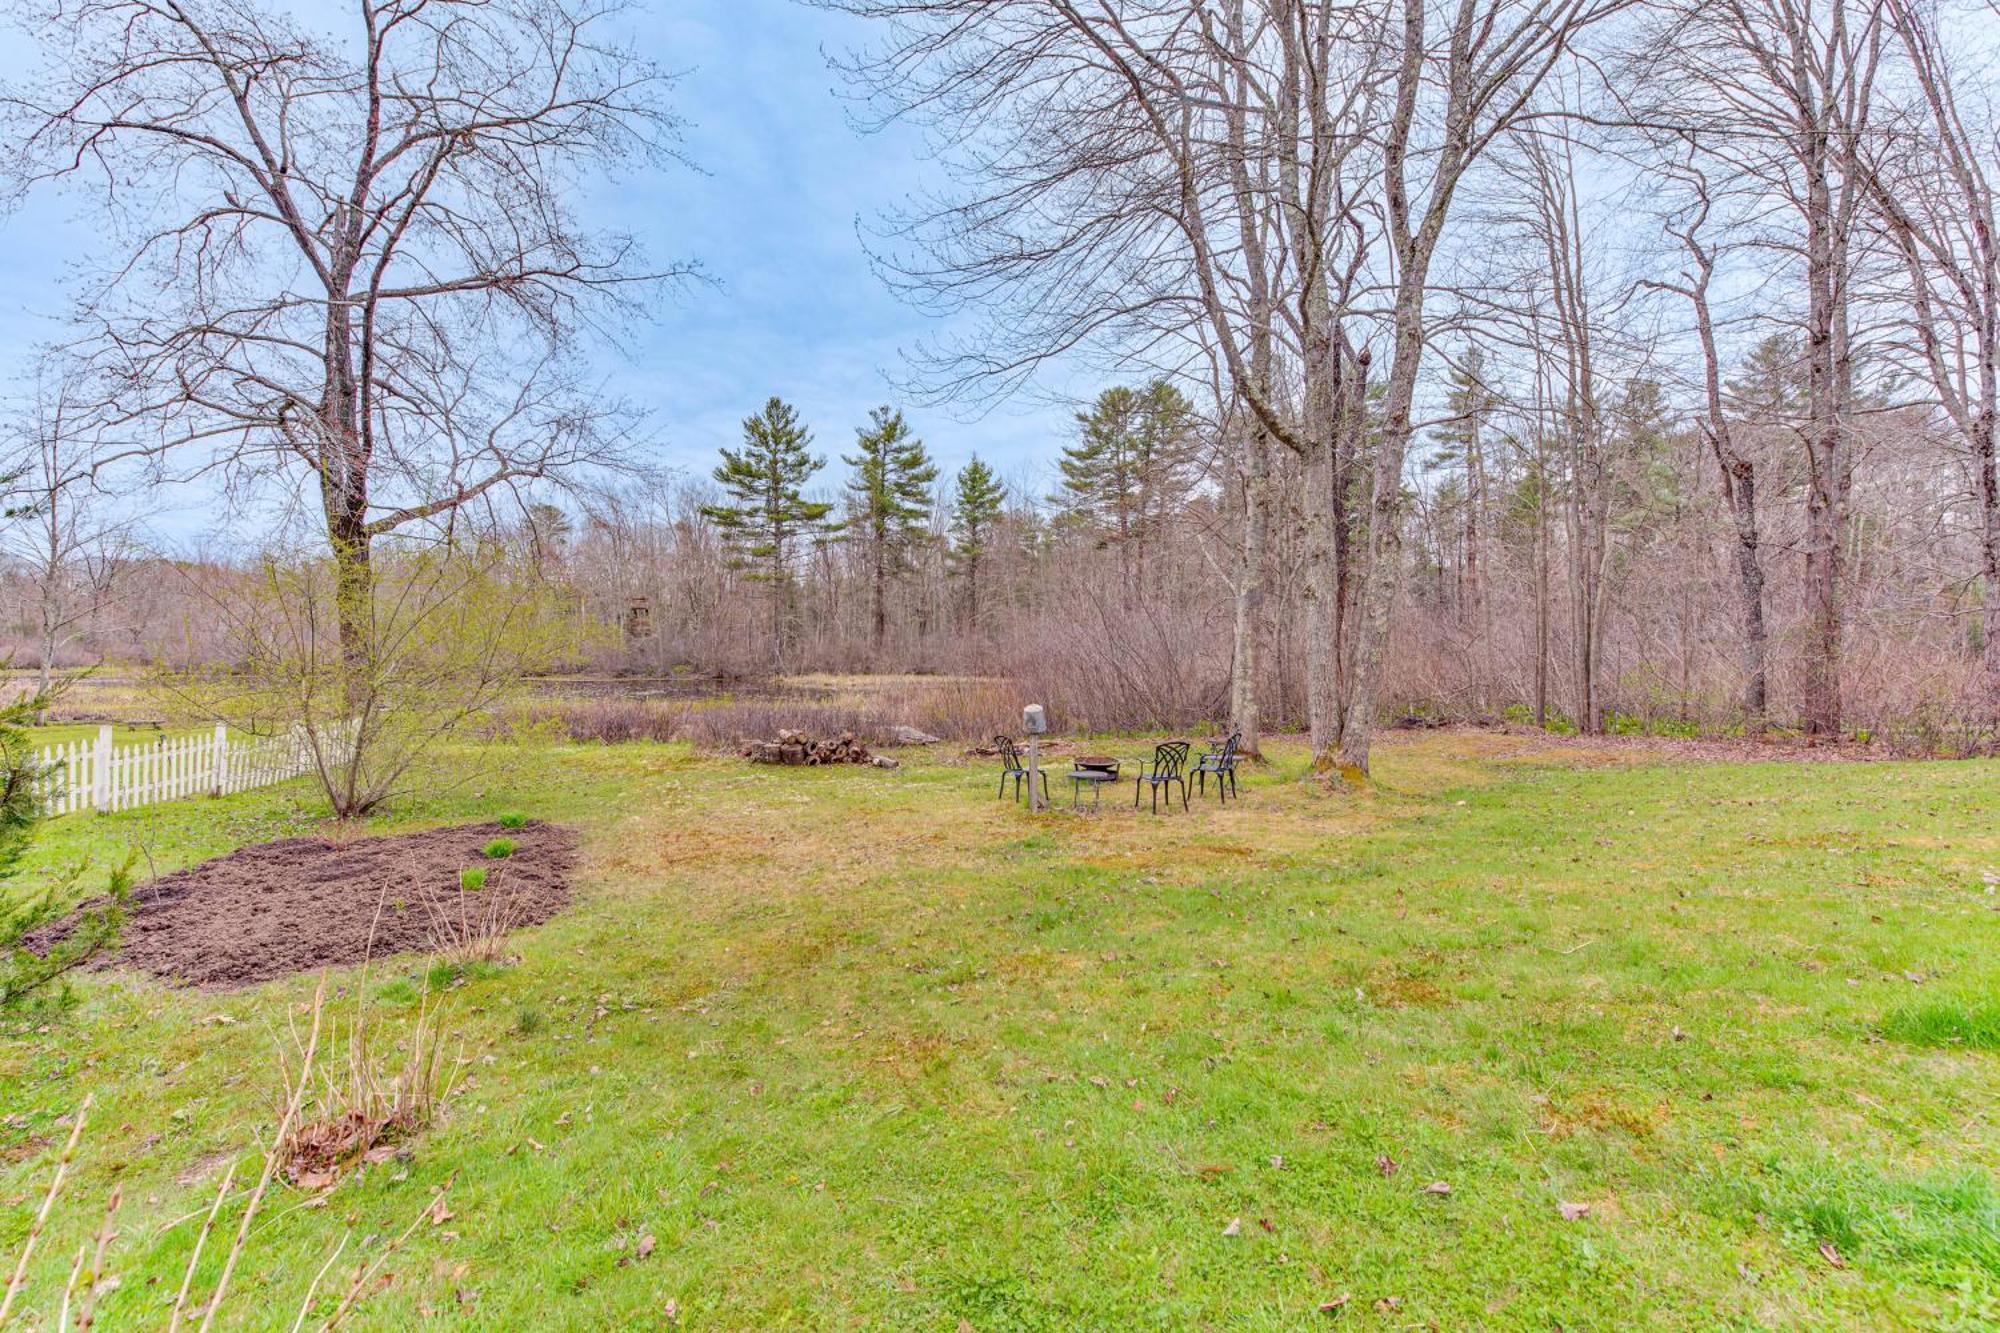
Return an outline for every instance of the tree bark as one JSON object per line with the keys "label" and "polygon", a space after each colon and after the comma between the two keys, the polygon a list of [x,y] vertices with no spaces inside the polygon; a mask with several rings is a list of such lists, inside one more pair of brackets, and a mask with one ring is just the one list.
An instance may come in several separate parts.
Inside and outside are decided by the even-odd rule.
{"label": "tree bark", "polygon": [[1257,683],[1269,522],[1267,496],[1269,465],[1269,443],[1262,428],[1252,427],[1244,439],[1243,496],[1243,530],[1236,588],[1231,690],[1231,730],[1242,735],[1241,752],[1250,759],[1261,758],[1261,718]]}
{"label": "tree bark", "polygon": [[1334,473],[1331,441],[1325,433],[1318,433],[1304,462],[1304,500],[1302,509],[1305,549],[1305,576],[1302,589],[1305,611],[1306,704],[1312,771],[1323,776],[1336,766],[1341,723],[1339,702],[1340,624],[1340,592],[1334,544]]}

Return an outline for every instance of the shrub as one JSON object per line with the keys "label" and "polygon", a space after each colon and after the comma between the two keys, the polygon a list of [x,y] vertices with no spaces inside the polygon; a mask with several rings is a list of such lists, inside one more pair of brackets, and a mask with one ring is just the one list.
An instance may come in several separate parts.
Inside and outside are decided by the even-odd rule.
{"label": "shrub", "polygon": [[487,868],[480,867],[468,867],[461,870],[460,878],[461,888],[466,891],[476,892],[485,888],[488,876]]}
{"label": "shrub", "polygon": [[501,827],[513,830],[524,828],[528,821],[527,816],[517,813],[510,813],[501,814],[496,821]]}
{"label": "shrub", "polygon": [[498,838],[489,842],[483,849],[484,855],[492,859],[504,859],[511,856],[517,849],[517,844],[513,839],[505,838]]}
{"label": "shrub", "polygon": [[6,891],[45,814],[41,790],[42,780],[49,775],[38,761],[27,730],[61,693],[59,688],[29,694],[0,707],[0,1020],[11,1023],[36,1021],[70,1004],[66,975],[114,945],[123,925],[130,894],[132,859],[110,873],[106,895],[64,926],[56,924],[74,897],[75,886],[85,867],[81,865],[37,894],[15,897]]}
{"label": "shrub", "polygon": [[373,575],[364,594],[345,589],[333,562],[319,554],[276,550],[254,566],[254,576],[227,581],[226,591],[202,590],[227,648],[211,661],[186,671],[164,670],[156,682],[184,706],[248,733],[266,732],[296,739],[337,818],[355,819],[393,798],[450,781],[439,747],[458,735],[481,733],[494,715],[525,695],[528,677],[551,668],[576,648],[577,618],[553,585],[518,568],[518,554],[502,544],[458,543],[422,549],[385,544],[371,562]]}
{"label": "shrub", "polygon": [[492,738],[514,739],[539,732],[574,743],[668,742],[679,738],[690,706],[636,698],[570,698],[524,704],[511,710],[488,730]]}

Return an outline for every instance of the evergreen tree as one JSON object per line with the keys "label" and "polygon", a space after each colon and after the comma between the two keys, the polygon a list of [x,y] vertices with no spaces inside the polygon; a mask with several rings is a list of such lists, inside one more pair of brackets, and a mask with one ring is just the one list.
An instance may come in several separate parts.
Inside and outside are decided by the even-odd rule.
{"label": "evergreen tree", "polygon": [[879,649],[886,637],[888,583],[907,571],[909,552],[927,536],[924,521],[930,507],[929,488],[939,474],[922,441],[912,435],[901,413],[884,406],[873,410],[869,427],[857,431],[857,453],[842,458],[854,471],[847,485],[852,512],[847,527],[858,533],[865,548],[871,588],[872,643]]}
{"label": "evergreen tree", "polygon": [[827,461],[810,453],[811,436],[793,408],[774,395],[760,413],[743,420],[744,446],[740,451],[721,448],[722,462],[712,473],[730,502],[702,507],[702,513],[719,528],[739,567],[752,579],[768,585],[773,661],[782,667],[789,633],[794,589],[794,564],[799,544],[831,531],[827,518],[831,504],[805,499],[804,487]]}
{"label": "evergreen tree", "polygon": [[559,569],[569,554],[575,538],[575,525],[570,515],[558,506],[542,502],[527,505],[522,528],[522,540],[529,560],[538,572],[546,574]]}
{"label": "evergreen tree", "polygon": [[1806,361],[1797,337],[1776,333],[1760,341],[1746,356],[1725,385],[1725,395],[1733,416],[1750,425],[1789,425],[1804,414],[1807,404]]}
{"label": "evergreen tree", "polygon": [[1158,378],[1139,390],[1119,385],[1101,392],[1090,412],[1078,415],[1080,438],[1065,448],[1059,462],[1063,491],[1055,498],[1072,519],[1086,523],[1119,552],[1126,601],[1129,606],[1137,591],[1136,571],[1142,567],[1147,543],[1180,505],[1192,485],[1195,459],[1193,409],[1183,394],[1168,381]]}
{"label": "evergreen tree", "polygon": [[952,511],[953,557],[956,567],[966,580],[968,623],[976,632],[979,619],[979,571],[995,524],[998,520],[1006,497],[1006,489],[988,465],[975,455],[956,476],[956,491]]}
{"label": "evergreen tree", "polygon": [[70,1003],[64,977],[115,943],[126,916],[131,882],[131,859],[110,873],[107,895],[99,905],[80,911],[60,939],[42,941],[35,950],[24,942],[31,933],[60,919],[84,867],[80,865],[39,893],[24,895],[13,892],[12,881],[45,813],[36,785],[45,778],[66,781],[68,775],[52,774],[39,762],[29,730],[61,690],[60,684],[51,690],[37,691],[0,706],[0,1022],[10,1027],[38,1020]]}
{"label": "evergreen tree", "polygon": [[1673,514],[1686,503],[1672,455],[1674,426],[1660,382],[1644,377],[1630,377],[1613,400],[1607,414],[1608,437],[1614,455],[1621,460],[1627,483],[1618,497],[1616,507],[1621,525],[1639,524]]}
{"label": "evergreen tree", "polygon": [[1431,434],[1436,447],[1430,459],[1430,466],[1457,468],[1463,476],[1454,498],[1462,516],[1460,586],[1460,608],[1468,619],[1477,619],[1482,599],[1482,516],[1487,503],[1485,441],[1486,428],[1500,404],[1498,394],[1490,387],[1484,350],[1476,343],[1469,345],[1461,364],[1452,368],[1448,377],[1446,403],[1449,415],[1445,423]]}

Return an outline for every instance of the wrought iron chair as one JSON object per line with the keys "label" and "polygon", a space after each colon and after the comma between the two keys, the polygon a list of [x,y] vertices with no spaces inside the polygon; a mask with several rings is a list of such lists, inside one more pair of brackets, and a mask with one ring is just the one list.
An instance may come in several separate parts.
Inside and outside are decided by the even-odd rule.
{"label": "wrought iron chair", "polygon": [[[1019,801],[1024,780],[1032,781],[1015,741],[1010,736],[996,735],[993,740],[1003,766],[996,798],[1006,795],[1008,778],[1014,779],[1014,798]],[[1043,802],[1049,801],[1048,776],[1045,770],[1040,773]]]}
{"label": "wrought iron chair", "polygon": [[1149,785],[1152,793],[1152,812],[1157,814],[1160,789],[1164,786],[1168,788],[1169,807],[1171,803],[1171,785],[1178,783],[1182,791],[1184,811],[1188,808],[1188,787],[1185,772],[1190,746],[1186,741],[1173,741],[1159,744],[1150,763],[1142,763],[1136,776],[1134,806],[1138,807],[1141,790]]}
{"label": "wrought iron chair", "polygon": [[1211,774],[1217,776],[1218,794],[1223,804],[1236,793],[1236,770],[1242,738],[1241,732],[1234,732],[1223,741],[1210,743],[1206,753],[1198,758],[1190,771],[1197,781],[1197,789],[1205,793],[1206,777]]}

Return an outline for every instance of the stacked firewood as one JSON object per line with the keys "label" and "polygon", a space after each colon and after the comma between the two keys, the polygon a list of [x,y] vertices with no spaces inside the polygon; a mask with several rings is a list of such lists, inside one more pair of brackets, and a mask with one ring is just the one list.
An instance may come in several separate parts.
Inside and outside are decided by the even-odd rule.
{"label": "stacked firewood", "polygon": [[779,731],[775,739],[746,741],[740,753],[753,763],[805,766],[844,764],[875,765],[876,759],[851,731],[832,738],[817,738],[807,733],[786,729]]}

